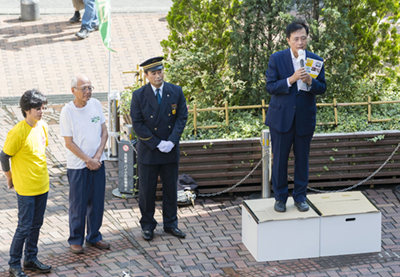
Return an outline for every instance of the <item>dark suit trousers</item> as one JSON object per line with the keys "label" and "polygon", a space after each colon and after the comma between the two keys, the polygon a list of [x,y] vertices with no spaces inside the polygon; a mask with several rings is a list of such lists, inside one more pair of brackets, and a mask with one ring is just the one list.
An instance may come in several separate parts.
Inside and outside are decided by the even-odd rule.
{"label": "dark suit trousers", "polygon": [[172,163],[156,165],[148,165],[139,163],[139,207],[142,215],[140,222],[142,230],[153,230],[156,228],[157,222],[154,218],[155,209],[156,191],[158,175],[160,174],[162,185],[162,189],[163,195],[162,200],[163,222],[164,228],[177,228],[177,190],[178,168],[178,163]]}
{"label": "dark suit trousers", "polygon": [[306,200],[307,188],[309,172],[309,157],[310,145],[313,134],[299,136],[295,129],[295,121],[294,121],[289,131],[285,133],[278,132],[270,128],[273,158],[272,177],[272,182],[275,199],[286,203],[288,196],[287,166],[291,147],[293,146],[293,150],[295,158],[294,183],[293,198],[295,202],[301,202]]}

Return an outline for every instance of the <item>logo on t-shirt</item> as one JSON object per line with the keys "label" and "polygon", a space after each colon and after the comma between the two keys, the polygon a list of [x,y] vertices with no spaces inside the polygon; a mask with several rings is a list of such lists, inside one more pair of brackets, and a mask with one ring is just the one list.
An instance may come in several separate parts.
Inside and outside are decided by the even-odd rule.
{"label": "logo on t-shirt", "polygon": [[98,116],[95,117],[90,120],[94,123],[96,123],[100,121],[100,117]]}
{"label": "logo on t-shirt", "polygon": [[42,146],[45,146],[46,144],[46,139],[47,138],[43,137],[41,139]]}

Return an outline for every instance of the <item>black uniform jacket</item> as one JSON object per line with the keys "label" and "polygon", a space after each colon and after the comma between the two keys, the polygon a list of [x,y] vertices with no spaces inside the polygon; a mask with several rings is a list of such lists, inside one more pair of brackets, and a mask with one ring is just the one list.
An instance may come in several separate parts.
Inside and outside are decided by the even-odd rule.
{"label": "black uniform jacket", "polygon": [[[133,92],[132,97],[130,116],[131,114],[133,128],[138,138],[137,148],[138,154],[138,162],[145,164],[152,165],[178,162],[180,153],[179,146],[179,142],[187,120],[188,111],[185,98],[181,87],[170,83],[164,82],[161,105],[159,105],[150,84],[148,84]],[[175,144],[174,148],[168,153],[160,152],[157,146],[163,140],[170,141]]]}

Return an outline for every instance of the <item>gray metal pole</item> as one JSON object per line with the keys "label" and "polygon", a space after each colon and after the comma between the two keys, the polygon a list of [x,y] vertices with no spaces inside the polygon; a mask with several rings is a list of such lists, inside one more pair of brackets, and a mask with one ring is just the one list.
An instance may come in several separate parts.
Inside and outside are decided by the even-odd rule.
{"label": "gray metal pole", "polygon": [[21,7],[21,21],[36,21],[40,19],[39,4],[39,0],[22,0],[20,1]]}
{"label": "gray metal pole", "polygon": [[262,155],[263,159],[262,168],[262,188],[261,197],[264,198],[270,198],[271,196],[271,176],[272,172],[271,167],[272,164],[271,159],[271,144],[270,133],[268,129],[264,129],[262,132]]}
{"label": "gray metal pole", "polygon": [[108,117],[109,119],[108,126],[109,130],[108,151],[108,160],[111,161],[117,161],[118,159],[118,140],[120,128],[119,127],[118,106],[118,102],[120,99],[120,95],[119,91],[111,91],[108,95],[108,105],[109,113]]}
{"label": "gray metal pole", "polygon": [[118,116],[118,100],[111,100],[110,106],[111,110],[110,111],[112,120],[109,124],[111,125],[111,130],[112,130],[110,134],[111,142],[111,154],[114,158],[118,156],[118,143],[117,145],[118,137],[118,127],[119,123]]}

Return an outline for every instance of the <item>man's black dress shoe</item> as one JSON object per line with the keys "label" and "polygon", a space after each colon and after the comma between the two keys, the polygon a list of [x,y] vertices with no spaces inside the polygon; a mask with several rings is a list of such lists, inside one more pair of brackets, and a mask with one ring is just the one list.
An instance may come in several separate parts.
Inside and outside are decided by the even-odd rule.
{"label": "man's black dress shoe", "polygon": [[37,271],[43,273],[50,272],[52,267],[48,265],[45,265],[38,260],[34,260],[36,261],[24,261],[23,265],[25,270],[26,269]]}
{"label": "man's black dress shoe", "polygon": [[21,267],[10,267],[9,270],[9,276],[12,277],[27,277],[27,275],[23,272]]}
{"label": "man's black dress shoe", "polygon": [[286,204],[282,201],[276,200],[274,207],[274,210],[277,212],[286,212]]}
{"label": "man's black dress shoe", "polygon": [[142,230],[142,236],[144,240],[148,241],[153,239],[153,230]]}
{"label": "man's black dress shoe", "polygon": [[295,202],[295,205],[300,212],[305,212],[309,210],[309,205],[305,202],[307,201],[303,201],[301,202]]}
{"label": "man's black dress shoe", "polygon": [[164,228],[164,232],[169,233],[176,237],[181,238],[185,238],[186,236],[187,235],[180,230],[181,229],[175,228]]}

